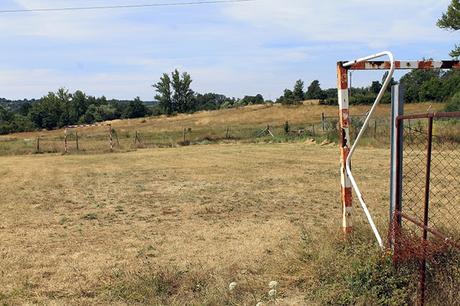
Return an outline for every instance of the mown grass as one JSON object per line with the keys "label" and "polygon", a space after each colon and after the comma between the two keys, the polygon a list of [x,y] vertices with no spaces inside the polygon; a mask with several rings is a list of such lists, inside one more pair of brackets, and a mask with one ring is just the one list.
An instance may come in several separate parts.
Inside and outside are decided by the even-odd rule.
{"label": "mown grass", "polygon": [[[294,135],[301,135],[297,137],[291,136],[286,139],[303,141],[308,135],[322,142],[325,138],[332,142],[337,139],[336,126],[338,110],[336,106],[306,105],[293,106],[289,107],[278,105],[256,105],[234,109],[200,112],[193,114],[183,114],[171,117],[158,117],[112,121],[114,149],[118,152],[125,152],[142,148],[173,147],[185,144],[189,145],[206,144],[220,142],[256,142],[265,141],[264,137],[260,138],[260,132],[269,125],[278,141],[285,138],[283,126],[287,120]],[[14,155],[42,153],[62,153],[64,149],[64,130],[55,130],[13,134],[0,137],[0,155]],[[69,130],[68,139],[69,152],[74,154],[105,153],[110,151],[108,131],[106,127],[91,127],[74,130]],[[374,133],[374,121],[365,140],[375,146],[387,145],[389,136],[389,105],[381,105],[376,113],[378,131]],[[406,113],[423,112],[430,106],[429,102],[419,104],[407,104]],[[353,106],[351,110],[352,114],[359,115],[367,113],[369,106]],[[321,113],[330,117],[326,123],[324,132],[321,122]],[[76,150],[75,134],[78,130],[80,151]],[[432,111],[443,109],[443,104],[432,104]],[[37,140],[39,136],[40,147],[37,151]],[[135,141],[136,131],[140,141]],[[184,138],[184,128],[186,132]]]}
{"label": "mown grass", "polygon": [[[25,156],[5,156],[0,159],[1,191],[3,197],[0,207],[0,233],[2,240],[0,251],[0,304],[86,304],[217,305],[255,305],[259,302],[269,305],[366,305],[411,304],[415,299],[416,278],[411,267],[395,270],[388,255],[380,252],[358,208],[355,214],[356,232],[347,242],[340,232],[341,209],[339,197],[338,150],[327,135],[284,135],[280,124],[275,137],[259,137],[256,144],[240,139],[221,139],[224,129],[212,133],[202,130],[201,146],[178,146],[174,148],[159,148],[110,154],[45,154]],[[389,196],[388,187],[388,149],[368,146],[358,150],[354,164],[354,171],[381,232],[386,234]],[[451,269],[432,280],[440,294],[433,294],[435,301],[455,301],[458,281],[458,262],[447,257]],[[133,140],[129,132],[116,127],[121,144]],[[269,296],[268,283],[274,280],[280,282],[276,298]],[[170,138],[183,136],[181,127],[159,135]],[[176,118],[162,118],[157,120],[177,123]],[[236,290],[229,291],[230,282],[237,282]],[[102,136],[100,141],[105,149],[106,139]],[[200,117],[187,116],[191,121]]]}

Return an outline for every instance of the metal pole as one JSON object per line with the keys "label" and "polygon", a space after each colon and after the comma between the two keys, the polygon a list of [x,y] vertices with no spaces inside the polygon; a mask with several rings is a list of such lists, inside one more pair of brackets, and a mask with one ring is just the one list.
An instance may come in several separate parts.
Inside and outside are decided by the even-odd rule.
{"label": "metal pole", "polygon": [[432,149],[433,129],[433,118],[431,115],[429,119],[428,132],[427,154],[426,169],[425,194],[424,209],[424,219],[423,238],[422,243],[423,251],[423,255],[422,259],[420,263],[420,268],[419,301],[419,305],[423,306],[425,303],[426,279],[426,245],[428,237],[428,232],[426,228],[428,227],[429,215],[430,188],[431,166]]}
{"label": "metal pole", "polygon": [[394,156],[394,164],[392,170],[394,170],[392,183],[394,187],[393,193],[394,197],[394,202],[391,204],[395,206],[390,209],[394,210],[394,214],[390,218],[393,220],[397,217],[397,223],[396,221],[391,221],[390,227],[392,230],[394,254],[394,259],[398,258],[399,254],[399,242],[398,238],[400,233],[402,224],[401,220],[402,206],[402,182],[403,144],[403,119],[398,119],[396,116],[395,121],[395,131],[394,135],[395,139],[395,149],[391,151]]}
{"label": "metal pole", "polygon": [[339,113],[340,135],[340,140],[339,142],[341,154],[341,170],[340,168],[341,176],[341,191],[342,213],[342,228],[345,233],[351,233],[352,229],[352,214],[353,210],[352,205],[352,192],[351,183],[346,168],[346,161],[350,151],[350,135],[349,126],[350,126],[349,109],[348,74],[342,63],[338,63],[337,69],[338,79],[338,93]]}
{"label": "metal pole", "polygon": [[[398,120],[397,117],[404,114],[404,101],[403,99],[405,90],[402,85],[397,84],[397,85],[392,86],[391,100],[391,144],[390,187],[390,213],[389,211],[390,228],[392,228],[394,220],[395,210],[402,194],[401,190],[402,186],[402,175],[397,176],[402,173],[402,162],[403,154],[402,156],[403,140],[403,120]],[[401,217],[398,215],[398,224],[401,225]],[[390,239],[390,247],[395,242]]]}
{"label": "metal pole", "polygon": [[354,178],[351,168],[351,163],[352,157],[359,143],[359,142],[367,128],[370,120],[377,107],[384,95],[390,83],[396,67],[395,61],[392,53],[387,51],[376,54],[343,64],[343,67],[348,67],[353,65],[353,64],[384,56],[388,56],[390,60],[390,69],[387,77],[380,91],[365,120],[362,128],[358,134],[355,141],[352,146],[348,153],[345,163],[346,168],[346,172],[363,210],[365,214],[380,247],[383,248],[384,246],[383,241],[380,235],[371,215],[365,202],[361,192]]}

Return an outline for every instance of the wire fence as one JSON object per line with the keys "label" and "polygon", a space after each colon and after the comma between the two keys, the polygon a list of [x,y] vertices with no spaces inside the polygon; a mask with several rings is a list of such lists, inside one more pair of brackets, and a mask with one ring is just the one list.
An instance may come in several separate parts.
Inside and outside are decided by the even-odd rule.
{"label": "wire fence", "polygon": [[[459,267],[460,260],[460,143],[458,138],[460,134],[460,113],[428,113],[430,114],[401,116],[397,119],[399,132],[397,164],[403,169],[398,175],[396,211],[393,220],[391,235],[394,246],[394,257],[396,263],[413,263],[419,268],[419,305],[429,301],[430,296],[443,294],[446,286],[460,286],[460,273],[451,271],[452,268]],[[445,296],[446,301],[459,301],[460,297]]]}

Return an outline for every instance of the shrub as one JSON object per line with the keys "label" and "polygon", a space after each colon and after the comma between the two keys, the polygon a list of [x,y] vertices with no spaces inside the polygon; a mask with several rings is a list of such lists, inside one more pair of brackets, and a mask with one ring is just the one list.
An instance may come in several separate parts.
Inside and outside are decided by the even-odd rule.
{"label": "shrub", "polygon": [[460,111],[460,91],[459,91],[449,99],[447,104],[446,107],[446,111],[450,112],[459,111]]}

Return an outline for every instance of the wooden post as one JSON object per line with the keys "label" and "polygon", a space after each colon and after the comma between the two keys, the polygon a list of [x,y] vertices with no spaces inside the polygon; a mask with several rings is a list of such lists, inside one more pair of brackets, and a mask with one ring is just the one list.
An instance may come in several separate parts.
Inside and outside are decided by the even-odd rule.
{"label": "wooden post", "polygon": [[36,153],[40,153],[40,136],[37,136],[36,143]]}
{"label": "wooden post", "polygon": [[109,139],[110,151],[113,151],[113,141],[112,128],[110,124],[108,125],[109,129]]}
{"label": "wooden post", "polygon": [[114,133],[117,143],[118,148],[120,146],[118,134],[115,130]]}
{"label": "wooden post", "polygon": [[68,153],[67,138],[67,128],[65,128],[64,133],[64,153]]}
{"label": "wooden post", "polygon": [[315,126],[313,122],[312,127],[312,136],[315,136]]}
{"label": "wooden post", "polygon": [[229,139],[229,127],[227,127],[226,130],[226,139]]}
{"label": "wooden post", "polygon": [[79,138],[77,130],[75,133],[76,139],[76,148],[78,152],[79,150]]}
{"label": "wooden post", "polygon": [[374,138],[377,138],[377,119],[375,119],[374,122]]}
{"label": "wooden post", "polygon": [[323,111],[321,115],[322,130],[324,133],[325,129],[325,115]]}
{"label": "wooden post", "polygon": [[186,138],[186,128],[184,128],[183,131],[183,141],[185,144]]}
{"label": "wooden post", "polygon": [[138,138],[138,132],[136,129],[135,133],[134,146],[138,145],[137,144]]}

